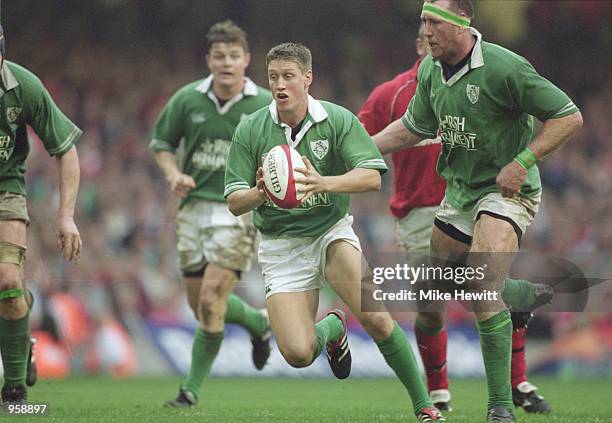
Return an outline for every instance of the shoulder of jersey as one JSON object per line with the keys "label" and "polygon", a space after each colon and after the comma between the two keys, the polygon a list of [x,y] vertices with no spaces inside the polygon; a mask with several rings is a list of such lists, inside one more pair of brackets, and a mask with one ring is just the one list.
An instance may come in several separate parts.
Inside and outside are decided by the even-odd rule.
{"label": "shoulder of jersey", "polygon": [[11,61],[6,60],[2,63],[9,68],[13,75],[19,83],[25,82],[29,80],[40,80],[38,76],[28,69],[16,63]]}
{"label": "shoulder of jersey", "polygon": [[497,69],[503,69],[508,71],[506,72],[511,72],[515,66],[521,63],[528,63],[527,59],[508,49],[494,43],[482,42],[483,58],[486,66],[488,64],[494,64]]}
{"label": "shoulder of jersey", "polygon": [[323,100],[318,100],[324,109],[330,117],[334,117],[343,116],[349,114],[353,113],[345,107],[338,104]]}

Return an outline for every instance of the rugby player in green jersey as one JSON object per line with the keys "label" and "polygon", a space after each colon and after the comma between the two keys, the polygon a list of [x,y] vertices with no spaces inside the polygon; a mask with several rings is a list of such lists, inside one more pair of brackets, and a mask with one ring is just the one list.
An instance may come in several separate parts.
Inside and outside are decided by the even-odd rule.
{"label": "rugby player in green jersey", "polygon": [[[539,75],[526,59],[502,47],[483,41],[480,33],[470,26],[474,8],[469,0],[435,0],[424,3],[421,17],[431,52],[419,68],[417,90],[403,118],[391,124],[373,139],[383,154],[414,145],[422,139],[434,137],[439,128],[441,132],[442,150],[437,172],[448,182],[445,196],[436,214],[431,242],[431,253],[465,252],[510,253],[497,255],[497,271],[480,287],[499,291],[510,262],[509,257],[518,250],[521,238],[538,210],[541,192],[540,178],[536,164],[564,144],[582,124],[581,114],[568,96],[553,84]],[[487,420],[492,421],[515,422],[510,380],[510,367],[512,326],[509,313],[499,296],[497,302],[473,302],[473,306],[479,329],[488,387]],[[420,314],[420,323],[433,332],[444,325],[444,313]],[[533,139],[533,116],[544,122],[541,132]]]}
{"label": "rugby player in green jersey", "polygon": [[[348,377],[351,369],[351,359],[347,335],[346,317],[340,309],[331,311],[315,325],[320,289],[326,281],[344,302],[374,340],[385,359],[409,392],[418,421],[445,421],[432,404],[419,373],[412,350],[404,332],[391,318],[388,312],[364,312],[361,307],[362,252],[359,241],[352,228],[352,218],[349,214],[349,194],[379,190],[381,182],[380,173],[387,169],[376,147],[356,117],[346,109],[331,103],[316,100],[307,94],[313,78],[311,53],[304,45],[287,42],[272,48],[266,58],[269,83],[274,99],[268,107],[253,114],[237,127],[230,150],[225,181],[225,193],[230,211],[239,216],[254,210],[254,223],[262,234],[258,257],[264,277],[270,323],[280,351],[287,362],[294,367],[308,367],[325,348],[334,375],[342,379]],[[283,210],[267,199],[262,189],[262,157],[274,147],[287,143],[304,157],[305,168],[301,169],[304,197],[297,208]]]}
{"label": "rugby player in green jersey", "polygon": [[[254,366],[260,371],[265,365],[270,353],[269,342],[270,330],[265,310],[256,310],[232,293],[241,273],[251,268],[256,232],[249,214],[238,218],[229,213],[223,194],[225,167],[232,135],[239,122],[255,111],[269,104],[271,97],[269,91],[254,84],[245,74],[250,58],[246,35],[242,29],[230,21],[224,21],[211,27],[208,33],[206,62],[211,73],[207,78],[193,82],[178,90],[161,112],[154,127],[150,147],[172,190],[180,199],[177,226],[179,263],[187,289],[188,302],[199,322],[194,336],[191,365],[187,378],[181,386],[177,398],[166,403],[170,407],[190,407],[197,403],[203,381],[209,373],[223,340],[225,323],[236,323],[247,329],[252,337]],[[183,151],[182,160],[179,168],[176,153],[182,139]]]}
{"label": "rugby player in green jersey", "polygon": [[81,137],[81,130],[64,115],[54,102],[42,83],[33,73],[14,63],[4,60],[4,35],[0,26],[0,242],[0,349],[4,372],[4,384],[2,388],[2,401],[4,405],[11,403],[25,403],[27,399],[26,381],[31,386],[34,381],[29,374],[26,380],[29,357],[31,353],[29,315],[33,299],[31,293],[24,287],[23,270],[26,257],[26,236],[29,219],[27,209],[25,183],[26,159],[30,150],[26,126],[30,126],[40,138],[46,151],[55,158],[58,167],[60,198],[57,226],[58,245],[67,261],[76,261],[80,255],[82,244],[79,232],[74,220],[74,215],[80,177],[78,156],[74,143]]}

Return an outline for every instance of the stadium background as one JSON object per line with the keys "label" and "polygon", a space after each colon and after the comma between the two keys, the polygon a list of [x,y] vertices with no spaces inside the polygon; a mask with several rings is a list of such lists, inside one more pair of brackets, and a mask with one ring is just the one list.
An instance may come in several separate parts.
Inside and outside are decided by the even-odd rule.
{"label": "stadium background", "polygon": [[[249,74],[258,84],[266,85],[264,56],[269,47],[288,40],[303,42],[313,50],[315,79],[311,93],[316,97],[337,102],[356,112],[374,86],[412,65],[420,2],[403,0],[298,1],[74,0],[22,0],[3,3],[2,20],[7,38],[7,57],[37,72],[61,107],[85,132],[78,146],[82,175],[77,221],[84,240],[84,252],[78,265],[66,264],[56,252],[54,230],[57,199],[55,166],[36,141],[28,165],[27,177],[31,218],[26,280],[37,296],[32,322],[39,339],[37,354],[43,375],[61,377],[71,374],[108,374],[119,377],[180,372],[186,368],[195,322],[187,306],[177,270],[174,231],[175,202],[147,147],[152,123],[163,104],[177,88],[206,74],[203,61],[204,35],[213,23],[229,17],[247,30],[253,56]],[[585,126],[572,141],[540,166],[545,189],[542,209],[522,245],[524,250],[562,255],[577,253],[606,260],[612,249],[612,158],[610,125],[612,89],[606,78],[612,62],[610,51],[612,3],[607,1],[490,1],[476,1],[476,26],[488,40],[507,46],[528,58],[539,72],[566,90],[583,111]],[[529,330],[528,358],[531,370],[547,372],[568,381],[579,375],[612,375],[612,311],[609,292],[595,313],[541,313]],[[395,250],[394,224],[386,206],[391,184],[387,177],[382,193],[353,196],[354,223],[368,256]],[[451,375],[481,376],[482,367],[477,336],[470,316],[458,308],[451,313],[449,364]],[[231,327],[213,371],[217,375],[253,375],[246,334]],[[351,340],[355,358],[355,375],[374,376],[388,373],[373,344],[360,336],[360,329],[351,321],[355,334]],[[330,375],[322,360],[307,370],[290,369],[275,350],[270,366],[259,375]],[[238,291],[254,305],[264,306],[263,286],[256,270],[244,276]],[[411,315],[399,314],[400,323],[411,333]],[[335,301],[325,294],[321,310]],[[598,271],[610,276],[610,267]]]}

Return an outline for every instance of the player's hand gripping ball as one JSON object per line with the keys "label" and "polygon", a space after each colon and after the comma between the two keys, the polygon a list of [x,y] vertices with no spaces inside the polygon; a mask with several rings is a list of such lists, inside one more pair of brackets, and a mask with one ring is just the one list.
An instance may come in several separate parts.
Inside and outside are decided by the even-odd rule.
{"label": "player's hand gripping ball", "polygon": [[296,175],[295,168],[305,168],[305,165],[300,155],[296,150],[285,144],[274,147],[265,156],[262,167],[263,167],[264,189],[270,200],[280,207],[289,209],[297,207],[300,203],[305,194],[297,192],[302,184],[296,183],[295,178]]}

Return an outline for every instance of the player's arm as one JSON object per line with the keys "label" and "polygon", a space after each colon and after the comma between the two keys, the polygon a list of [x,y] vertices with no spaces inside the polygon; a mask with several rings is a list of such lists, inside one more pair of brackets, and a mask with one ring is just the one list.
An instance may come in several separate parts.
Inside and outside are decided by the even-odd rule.
{"label": "player's arm", "polygon": [[263,204],[267,199],[263,186],[264,185],[263,172],[263,168],[259,167],[256,176],[256,186],[248,189],[241,189],[231,192],[226,198],[228,204],[228,208],[231,213],[237,216],[247,213]]}
{"label": "player's arm", "polygon": [[512,161],[502,169],[496,179],[499,192],[505,197],[512,197],[518,193],[524,183],[527,176],[529,167],[534,165],[565,144],[574,133],[583,125],[582,114],[578,111],[570,115],[559,118],[546,120],[543,125],[539,133],[526,150],[521,153]]}
{"label": "player's arm", "polygon": [[184,128],[185,116],[187,113],[184,109],[184,88],[175,93],[164,107],[160,113],[154,125],[151,141],[149,147],[153,153],[157,164],[162,171],[173,193],[182,198],[186,196],[196,185],[192,177],[181,172],[178,166],[175,152],[179,146],[181,138],[184,137]]}
{"label": "player's arm", "polygon": [[173,193],[182,198],[186,196],[188,192],[196,186],[195,182],[191,176],[181,172],[178,167],[176,155],[168,151],[160,150],[153,153],[157,164],[164,174],[166,179],[168,182]]}
{"label": "player's arm", "polygon": [[379,170],[367,168],[355,168],[341,175],[333,176],[321,176],[305,156],[302,156],[306,168],[296,168],[295,170],[302,175],[296,176],[296,183],[303,184],[298,188],[298,192],[306,194],[302,202],[313,194],[322,193],[357,193],[373,191],[378,191],[381,187],[381,178]]}
{"label": "player's arm", "polygon": [[59,181],[60,202],[58,216],[58,245],[65,259],[71,261],[77,259],[80,253],[82,244],[79,232],[74,220],[75,209],[80,181],[80,175],[79,162],[76,147],[72,146],[67,152],[60,156],[56,156],[56,162],[58,167]]}
{"label": "player's arm", "polygon": [[545,121],[538,135],[532,142],[529,147],[539,161],[543,160],[548,155],[562,147],[577,130],[583,126],[583,119],[579,110],[571,115],[559,118],[549,119]]}
{"label": "player's arm", "polygon": [[402,121],[402,119],[398,119],[390,124],[383,130],[372,137],[377,147],[382,155],[390,153],[406,148],[414,146],[424,138],[408,130]]}
{"label": "player's arm", "polygon": [[60,204],[58,212],[57,232],[56,233],[58,246],[65,259],[72,261],[77,259],[81,251],[82,243],[78,229],[74,221],[74,216],[80,180],[80,173],[78,156],[74,144],[80,138],[82,131],[66,117],[55,103],[40,80],[31,72],[22,70],[22,100],[30,106],[26,109],[27,122],[34,130],[41,140],[46,150],[51,156],[55,156],[59,177]]}
{"label": "player's arm", "polygon": [[509,93],[508,97],[514,100],[513,107],[538,118],[543,122],[543,126],[539,133],[527,148],[521,152],[501,170],[496,179],[498,190],[505,197],[511,197],[518,194],[527,176],[529,168],[533,166],[566,143],[571,136],[583,125],[582,115],[571,99],[561,90],[549,81],[539,75],[527,61],[522,61],[516,65],[515,71],[510,73],[507,82]]}
{"label": "player's arm", "polygon": [[258,166],[256,159],[257,155],[251,148],[253,144],[249,129],[245,127],[244,123],[240,123],[235,130],[229,152],[225,172],[225,188],[224,193],[228,206],[229,211],[234,215],[237,216],[247,213],[263,204],[267,199],[263,189],[263,169]]}
{"label": "player's arm", "polygon": [[243,189],[233,192],[226,197],[229,211],[235,216],[239,216],[249,212],[258,207],[265,202],[266,198],[259,190],[256,186],[250,189]]}

